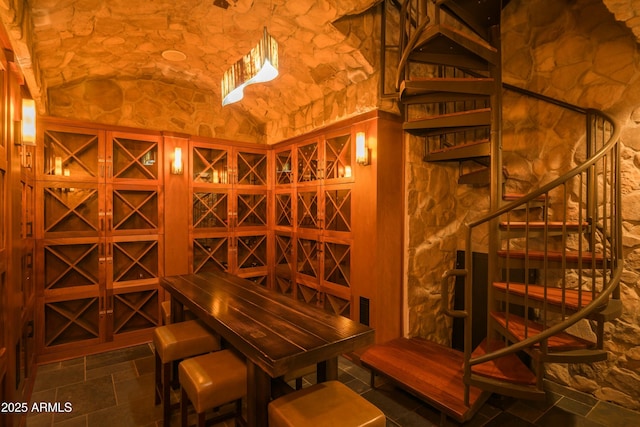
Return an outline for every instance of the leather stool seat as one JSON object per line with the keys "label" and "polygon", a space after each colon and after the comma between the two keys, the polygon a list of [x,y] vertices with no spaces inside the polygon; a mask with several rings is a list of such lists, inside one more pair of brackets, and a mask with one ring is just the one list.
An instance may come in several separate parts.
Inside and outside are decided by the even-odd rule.
{"label": "leather stool seat", "polygon": [[268,407],[269,427],[324,427],[329,426],[352,427],[386,427],[386,418],[382,411],[358,394],[343,384],[337,381],[328,381],[297,391],[288,394],[272,401]]}
{"label": "leather stool seat", "polygon": [[171,367],[174,362],[190,357],[214,351],[221,350],[220,338],[196,320],[192,320],[158,327],[154,330],[153,339],[156,363],[155,373],[156,395],[155,404],[163,402],[164,426],[169,426],[171,412],[170,393],[170,387]]}
{"label": "leather stool seat", "polygon": [[224,350],[187,359],[181,362],[179,366],[179,378],[182,391],[181,400],[182,426],[185,427],[187,422],[187,405],[190,400],[198,414],[199,426],[204,425],[206,411],[233,402],[237,403],[234,415],[237,419],[241,417],[241,402],[247,391],[247,369],[244,361],[231,350]]}

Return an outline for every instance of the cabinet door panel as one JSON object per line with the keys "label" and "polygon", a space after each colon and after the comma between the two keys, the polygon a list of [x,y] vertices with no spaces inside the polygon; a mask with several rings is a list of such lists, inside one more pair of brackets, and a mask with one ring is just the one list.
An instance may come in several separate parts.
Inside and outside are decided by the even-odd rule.
{"label": "cabinet door panel", "polygon": [[100,247],[97,241],[93,242],[89,241],[84,243],[78,242],[71,244],[44,244],[43,262],[44,266],[44,292],[72,288],[81,289],[86,289],[93,286],[97,290],[100,280],[98,272],[100,261]]}
{"label": "cabinet door panel", "polygon": [[45,237],[50,237],[66,235],[70,237],[97,235],[100,228],[101,201],[98,189],[81,184],[68,184],[73,186],[48,186],[43,188],[43,229]]}
{"label": "cabinet door panel", "polygon": [[145,140],[117,135],[113,135],[111,139],[113,160],[113,169],[112,176],[114,180],[152,180],[154,181],[159,179],[159,154],[158,150],[159,146],[157,139]]}
{"label": "cabinet door panel", "polygon": [[157,240],[140,240],[138,241],[117,241],[112,243],[113,269],[112,282],[114,286],[124,284],[127,282],[142,280],[157,279],[159,276],[159,249]]}
{"label": "cabinet door panel", "polygon": [[324,179],[329,180],[344,179],[351,178],[352,174],[352,141],[350,132],[349,134],[326,138],[324,146]]}
{"label": "cabinet door panel", "polygon": [[298,146],[296,154],[297,154],[297,182],[300,183],[315,181],[321,178],[321,171],[319,164],[319,147],[317,142],[314,142]]}
{"label": "cabinet door panel", "polygon": [[319,212],[320,201],[318,191],[315,189],[307,191],[298,191],[297,196],[297,209],[296,211],[297,219],[296,223],[299,228],[316,229],[320,229],[321,227]]}
{"label": "cabinet door panel", "polygon": [[67,130],[45,129],[44,134],[44,154],[42,160],[42,172],[45,176],[56,177],[69,177],[75,180],[97,180],[103,173],[104,164],[99,141],[99,135],[90,131],[84,133],[82,129]]}
{"label": "cabinet door panel", "polygon": [[268,169],[267,160],[267,154],[263,152],[259,153],[239,151],[236,154],[236,178],[235,183],[239,185],[251,185],[266,186],[267,184]]}
{"label": "cabinet door panel", "polygon": [[323,244],[323,278],[326,285],[335,285],[346,288],[351,286],[350,272],[351,266],[351,247],[349,244],[337,243],[325,241]]}
{"label": "cabinet door panel", "polygon": [[100,298],[96,296],[84,298],[45,302],[44,307],[44,343],[45,347],[51,347],[66,344],[78,343],[100,338],[99,326],[100,322]]}
{"label": "cabinet door panel", "polygon": [[259,234],[257,235],[243,235],[236,237],[237,266],[236,266],[239,271],[255,270],[255,269],[266,270],[268,260],[267,259],[267,234]]}
{"label": "cabinet door panel", "polygon": [[343,232],[351,232],[351,189],[347,188],[341,189],[325,189],[324,196],[324,208],[325,230]]}
{"label": "cabinet door panel", "polygon": [[229,267],[229,236],[219,236],[217,237],[210,237],[194,238],[192,243],[193,257],[193,273],[216,271],[228,271]]}
{"label": "cabinet door panel", "polygon": [[297,252],[296,269],[297,273],[303,275],[316,279],[319,279],[320,275],[320,242],[315,240],[299,238],[297,240],[296,254]]}
{"label": "cabinet door panel", "polygon": [[236,222],[235,226],[238,228],[257,227],[266,227],[268,219],[267,198],[267,192],[260,192],[258,193],[238,193],[236,199]]}
{"label": "cabinet door panel", "polygon": [[159,323],[160,319],[159,304],[159,293],[157,288],[145,289],[137,289],[133,290],[128,288],[125,290],[119,290],[113,293],[113,334],[118,334],[136,331],[156,327]]}
{"label": "cabinet door panel", "polygon": [[276,212],[275,219],[275,225],[281,227],[293,227],[293,216],[292,195],[289,191],[285,193],[276,193],[275,198],[275,208]]}
{"label": "cabinet door panel", "polygon": [[229,226],[228,214],[230,209],[229,204],[229,194],[225,191],[216,191],[194,190],[192,201],[192,225],[194,229],[220,231],[227,230]]}
{"label": "cabinet door panel", "polygon": [[157,230],[160,228],[159,205],[159,197],[157,189],[136,189],[116,188],[111,192],[112,196],[113,222],[113,231],[140,231]]}
{"label": "cabinet door panel", "polygon": [[229,184],[229,154],[227,148],[217,148],[203,147],[195,146],[192,151],[192,178],[194,183]]}
{"label": "cabinet door panel", "polygon": [[293,171],[292,167],[293,161],[292,150],[290,149],[280,151],[276,152],[275,157],[276,169],[275,185],[289,185],[293,183]]}

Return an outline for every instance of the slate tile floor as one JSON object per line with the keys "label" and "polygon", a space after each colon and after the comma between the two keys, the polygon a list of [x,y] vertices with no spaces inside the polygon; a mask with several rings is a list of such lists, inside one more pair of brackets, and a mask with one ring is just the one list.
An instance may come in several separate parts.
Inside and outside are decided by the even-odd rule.
{"label": "slate tile floor", "polygon": [[[32,413],[27,418],[27,427],[161,427],[162,410],[160,406],[154,406],[153,383],[154,358],[151,343],[115,351],[39,366],[31,402],[71,402],[74,411],[67,413]],[[471,427],[503,427],[507,426],[526,427],[596,427],[600,426],[623,427],[640,426],[640,414],[551,383],[547,383],[547,400],[543,402],[533,402],[496,397],[489,400],[472,420],[464,425]],[[380,408],[387,415],[387,427],[430,427],[440,425],[439,413],[408,394],[381,381],[381,385],[374,390],[369,387],[369,372],[341,357],[339,365],[339,379]],[[234,421],[227,421],[214,427],[233,427]],[[180,425],[178,414],[173,415],[172,427]],[[453,427],[459,425],[447,419],[446,426]],[[314,380],[311,375],[304,383]]]}

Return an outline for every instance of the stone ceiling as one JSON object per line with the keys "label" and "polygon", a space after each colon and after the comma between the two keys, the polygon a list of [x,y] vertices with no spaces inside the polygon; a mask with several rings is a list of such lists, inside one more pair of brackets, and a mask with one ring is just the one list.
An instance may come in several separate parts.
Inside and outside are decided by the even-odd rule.
{"label": "stone ceiling", "polygon": [[[0,15],[14,47],[18,62],[27,76],[27,84],[39,107],[41,113],[59,115],[51,96],[62,91],[72,95],[76,87],[90,81],[112,81],[123,87],[126,82],[153,82],[205,93],[212,106],[211,117],[232,115],[220,106],[220,80],[225,70],[257,44],[265,26],[279,44],[280,76],[273,82],[247,87],[244,101],[224,108],[251,117],[256,128],[268,131],[264,126],[267,122],[290,120],[293,112],[375,76],[377,55],[370,47],[371,36],[379,37],[362,19],[363,14],[381,0],[16,0],[3,0]],[[164,59],[164,51],[178,51],[184,53],[185,60]],[[120,120],[104,119],[128,125],[134,120],[121,120],[127,113],[119,112]],[[351,31],[350,19],[360,19],[357,32]],[[215,5],[229,2],[226,9]]]}

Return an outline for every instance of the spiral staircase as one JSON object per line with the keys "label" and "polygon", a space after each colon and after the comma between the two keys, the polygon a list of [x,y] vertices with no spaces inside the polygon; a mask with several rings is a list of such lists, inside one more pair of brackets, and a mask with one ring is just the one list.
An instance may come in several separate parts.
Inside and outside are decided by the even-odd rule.
{"label": "spiral staircase", "polygon": [[[399,64],[397,78],[398,96],[405,114],[404,131],[424,141],[426,162],[455,162],[459,167],[459,185],[488,186],[491,203],[490,212],[466,225],[465,267],[449,270],[441,278],[442,311],[463,323],[463,350],[456,350],[419,338],[402,338],[368,348],[360,362],[438,408],[442,414],[461,422],[469,420],[491,393],[530,399],[543,399],[544,366],[548,363],[589,363],[606,360],[603,325],[619,316],[622,310],[619,287],[622,266],[620,182],[618,128],[614,120],[605,113],[577,106],[504,84],[501,79],[500,14],[506,2],[498,0],[410,0],[395,3],[400,11]],[[509,193],[508,165],[502,165],[502,101],[505,90],[584,116],[584,161],[555,180],[525,194]],[[463,307],[453,308],[450,302],[454,279],[463,283]],[[472,297],[480,285],[488,300],[486,310],[478,310]],[[471,249],[478,252],[479,244],[488,255],[486,266],[475,265]],[[488,269],[488,281],[474,283],[478,266]],[[473,342],[474,330],[486,330],[486,337],[479,343]],[[575,334],[581,325],[588,333]]]}

